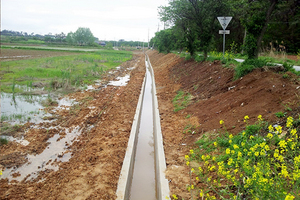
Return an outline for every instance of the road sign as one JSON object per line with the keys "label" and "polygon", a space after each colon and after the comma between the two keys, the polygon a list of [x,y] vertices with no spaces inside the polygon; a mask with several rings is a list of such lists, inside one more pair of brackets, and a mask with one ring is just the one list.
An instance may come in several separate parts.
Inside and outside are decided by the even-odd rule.
{"label": "road sign", "polygon": [[223,28],[224,31],[230,22],[232,18],[233,17],[227,17],[223,16],[225,17],[217,17],[220,23]]}
{"label": "road sign", "polygon": [[219,34],[230,34],[230,30],[219,30]]}

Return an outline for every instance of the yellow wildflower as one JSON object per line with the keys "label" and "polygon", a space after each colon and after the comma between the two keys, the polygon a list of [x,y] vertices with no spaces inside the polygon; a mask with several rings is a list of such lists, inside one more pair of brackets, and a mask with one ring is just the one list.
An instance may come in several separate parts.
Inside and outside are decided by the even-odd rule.
{"label": "yellow wildflower", "polygon": [[179,198],[174,194],[172,195],[173,199],[177,200]]}
{"label": "yellow wildflower", "polygon": [[233,146],[234,149],[239,149],[239,146],[235,144]]}
{"label": "yellow wildflower", "polygon": [[275,133],[280,134],[282,133],[282,127],[280,126],[276,126],[275,128],[277,132]]}
{"label": "yellow wildflower", "polygon": [[289,128],[291,128],[293,125],[293,117],[289,116],[287,119],[286,127]]}
{"label": "yellow wildflower", "polygon": [[230,149],[228,147],[226,150],[226,154],[230,154]]}
{"label": "yellow wildflower", "polygon": [[291,200],[295,199],[295,197],[289,193],[285,198],[285,200]]}
{"label": "yellow wildflower", "polygon": [[189,156],[187,155],[185,155],[185,159],[188,160],[189,160]]}
{"label": "yellow wildflower", "polygon": [[272,133],[268,133],[267,136],[267,138],[271,139],[273,136],[273,134]]}
{"label": "yellow wildflower", "polygon": [[198,181],[199,181],[199,177],[194,178]]}
{"label": "yellow wildflower", "polygon": [[199,196],[202,197],[204,196],[204,193],[202,189],[201,188]]}
{"label": "yellow wildflower", "polygon": [[200,167],[198,167],[199,172],[203,172],[203,169]]}
{"label": "yellow wildflower", "polygon": [[286,148],[287,142],[284,140],[282,140],[278,143],[281,148]]}
{"label": "yellow wildflower", "polygon": [[233,143],[232,142],[231,138],[229,141],[229,144]]}
{"label": "yellow wildflower", "polygon": [[262,121],[263,120],[262,115],[258,115],[258,117],[257,117],[259,121]]}
{"label": "yellow wildflower", "polygon": [[188,161],[187,160],[186,165],[189,166],[190,162]]}
{"label": "yellow wildflower", "polygon": [[214,146],[217,147],[218,143],[217,145],[217,142],[214,142]]}
{"label": "yellow wildflower", "polygon": [[231,135],[230,133],[229,138],[232,139],[233,137],[232,133]]}
{"label": "yellow wildflower", "polygon": [[246,121],[249,120],[249,116],[247,114],[244,118],[244,122],[248,122]]}
{"label": "yellow wildflower", "polygon": [[219,123],[221,124],[219,125],[221,125],[225,124],[224,123],[223,119],[222,121],[221,119]]}
{"label": "yellow wildflower", "polygon": [[293,136],[297,133],[297,130],[296,129],[292,129],[290,133],[291,133],[292,137]]}
{"label": "yellow wildflower", "polygon": [[194,154],[194,151],[192,150],[190,150],[190,154]]}
{"label": "yellow wildflower", "polygon": [[270,132],[274,132],[274,129],[272,125],[269,125],[268,128]]}

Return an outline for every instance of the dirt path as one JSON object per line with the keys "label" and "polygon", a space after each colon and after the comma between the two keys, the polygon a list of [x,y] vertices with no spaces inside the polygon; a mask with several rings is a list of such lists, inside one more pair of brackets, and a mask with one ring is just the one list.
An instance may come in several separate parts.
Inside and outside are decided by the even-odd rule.
{"label": "dirt path", "polygon": [[[120,75],[129,73],[125,71],[129,68],[135,67],[130,74],[131,77],[129,83],[125,86],[120,87],[108,86],[98,91],[84,92],[80,92],[70,95],[70,98],[74,98],[80,103],[67,110],[63,110],[54,113],[59,117],[54,123],[45,123],[35,128],[28,128],[32,125],[27,123],[27,127],[20,131],[24,134],[25,139],[30,142],[28,146],[24,146],[14,142],[4,145],[0,147],[1,158],[0,163],[6,167],[11,167],[20,165],[26,162],[25,155],[30,154],[34,155],[43,152],[47,145],[46,141],[62,129],[67,128],[74,129],[79,125],[82,132],[78,139],[68,148],[72,153],[72,158],[67,162],[58,162],[59,171],[46,170],[39,174],[37,179],[30,181],[12,181],[10,185],[7,179],[0,179],[1,188],[0,193],[0,199],[114,199],[120,172],[134,115],[141,86],[145,72],[144,56],[140,54],[136,54],[132,60],[122,64],[121,71],[108,75],[104,78],[104,82],[111,80]],[[59,125],[60,128],[49,129],[49,127]]]}

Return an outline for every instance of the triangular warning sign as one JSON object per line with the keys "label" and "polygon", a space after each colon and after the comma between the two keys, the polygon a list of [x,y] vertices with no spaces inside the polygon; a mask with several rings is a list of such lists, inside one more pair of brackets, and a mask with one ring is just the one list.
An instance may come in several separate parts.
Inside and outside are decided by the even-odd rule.
{"label": "triangular warning sign", "polygon": [[232,18],[233,17],[217,17],[220,23],[223,28],[224,31],[230,22]]}

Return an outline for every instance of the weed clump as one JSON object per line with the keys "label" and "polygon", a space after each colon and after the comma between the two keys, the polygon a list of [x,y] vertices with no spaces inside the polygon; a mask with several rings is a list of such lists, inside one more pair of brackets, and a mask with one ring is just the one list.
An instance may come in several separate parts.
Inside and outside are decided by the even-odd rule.
{"label": "weed clump", "polygon": [[176,96],[175,97],[172,101],[174,106],[174,112],[177,112],[185,108],[189,105],[192,98],[192,95],[183,91],[179,90],[181,91],[178,91]]}
{"label": "weed clump", "polygon": [[255,69],[257,68],[261,68],[267,65],[267,61],[263,59],[246,59],[243,63],[239,64],[235,69],[235,77],[233,78],[237,79],[246,75],[251,72]]}

